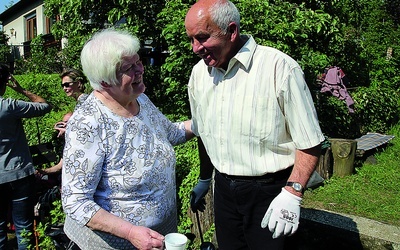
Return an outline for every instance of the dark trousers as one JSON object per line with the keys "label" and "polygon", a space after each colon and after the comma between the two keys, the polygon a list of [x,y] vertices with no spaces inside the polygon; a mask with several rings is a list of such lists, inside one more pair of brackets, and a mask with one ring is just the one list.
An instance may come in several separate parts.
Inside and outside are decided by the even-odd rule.
{"label": "dark trousers", "polygon": [[14,181],[0,185],[0,196],[2,203],[0,207],[0,249],[6,249],[7,241],[7,218],[9,205],[11,205],[11,212],[15,229],[19,250],[28,249],[29,241],[33,238],[23,238],[24,231],[27,233],[33,233],[34,206],[35,192],[35,180],[34,175],[30,175],[30,176]]}
{"label": "dark trousers", "polygon": [[284,242],[284,238],[273,239],[272,234],[267,227],[261,229],[261,222],[272,200],[280,193],[290,174],[291,169],[281,171],[276,174],[269,174],[263,177],[252,178],[248,177],[243,177],[227,176],[216,171],[215,178],[214,203],[214,208],[216,233],[219,250],[230,250],[249,249],[260,250],[264,249],[273,250],[283,249]]}

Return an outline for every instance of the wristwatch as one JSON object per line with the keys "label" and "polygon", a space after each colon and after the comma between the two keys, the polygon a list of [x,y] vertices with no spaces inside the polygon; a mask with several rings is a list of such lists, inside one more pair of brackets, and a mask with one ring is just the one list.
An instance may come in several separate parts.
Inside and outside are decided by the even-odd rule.
{"label": "wristwatch", "polygon": [[287,182],[285,186],[289,186],[292,187],[295,191],[303,193],[304,189],[302,185],[300,183],[296,182]]}

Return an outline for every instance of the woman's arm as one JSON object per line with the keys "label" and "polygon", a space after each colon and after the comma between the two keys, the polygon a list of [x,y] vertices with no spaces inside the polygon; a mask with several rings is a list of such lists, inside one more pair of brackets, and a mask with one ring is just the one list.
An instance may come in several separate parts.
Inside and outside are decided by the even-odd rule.
{"label": "woman's arm", "polygon": [[162,249],[164,237],[157,232],[146,227],[140,226],[136,226],[108,212],[101,208],[90,220],[87,224],[88,227],[94,230],[97,230],[109,233],[119,237],[130,241],[133,245],[139,249],[150,249],[148,250],[157,249]]}
{"label": "woman's arm", "polygon": [[42,169],[38,169],[38,171],[42,174],[52,174],[61,172],[62,168],[62,157],[59,162],[55,165],[49,168]]}

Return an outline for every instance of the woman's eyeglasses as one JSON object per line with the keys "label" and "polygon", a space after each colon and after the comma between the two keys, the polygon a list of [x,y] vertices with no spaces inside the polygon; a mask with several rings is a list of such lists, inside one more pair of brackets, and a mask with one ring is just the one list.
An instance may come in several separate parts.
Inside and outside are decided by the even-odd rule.
{"label": "woman's eyeglasses", "polygon": [[65,82],[60,84],[62,85],[60,86],[65,87],[69,87],[75,82]]}

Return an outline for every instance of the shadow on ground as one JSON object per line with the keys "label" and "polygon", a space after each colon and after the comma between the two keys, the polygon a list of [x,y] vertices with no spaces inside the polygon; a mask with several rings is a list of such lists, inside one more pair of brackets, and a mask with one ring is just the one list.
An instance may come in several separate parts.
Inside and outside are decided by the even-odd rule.
{"label": "shadow on ground", "polygon": [[325,225],[307,220],[300,220],[300,225],[298,231],[294,235],[287,238],[284,250],[353,250],[364,250],[358,233],[352,232],[346,230]]}

